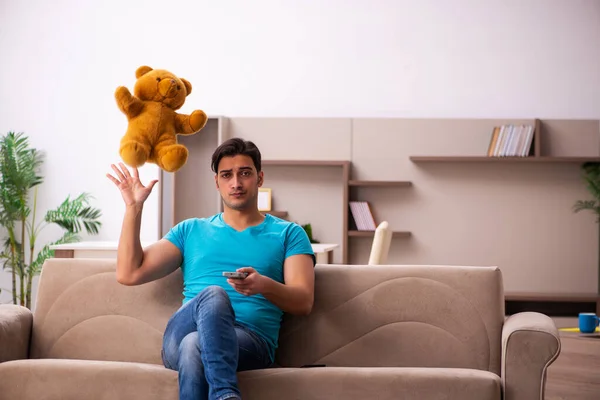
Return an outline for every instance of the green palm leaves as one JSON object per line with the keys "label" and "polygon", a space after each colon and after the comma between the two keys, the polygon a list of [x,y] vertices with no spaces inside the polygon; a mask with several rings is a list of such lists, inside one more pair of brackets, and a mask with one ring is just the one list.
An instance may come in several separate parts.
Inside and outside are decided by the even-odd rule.
{"label": "green palm leaves", "polygon": [[574,212],[579,212],[585,210],[592,211],[596,216],[596,222],[600,222],[600,163],[590,162],[582,164],[583,178],[586,183],[586,187],[593,198],[592,200],[579,200],[574,204],[573,209]]}
{"label": "green palm leaves", "polygon": [[[33,278],[39,274],[46,259],[53,256],[52,245],[80,241],[79,233],[97,234],[101,225],[101,212],[90,205],[91,196],[85,192],[72,199],[68,196],[56,209],[47,211],[42,221],[36,221],[38,187],[44,182],[39,170],[43,163],[43,155],[37,150],[30,147],[28,139],[23,133],[10,132],[0,138],[0,224],[6,231],[3,250],[0,257],[4,269],[11,271],[12,285],[12,299],[14,304],[19,304],[31,308],[31,288]],[[45,244],[39,252],[35,252],[37,239],[42,229],[51,224],[55,224],[64,230],[62,236],[53,242]]]}

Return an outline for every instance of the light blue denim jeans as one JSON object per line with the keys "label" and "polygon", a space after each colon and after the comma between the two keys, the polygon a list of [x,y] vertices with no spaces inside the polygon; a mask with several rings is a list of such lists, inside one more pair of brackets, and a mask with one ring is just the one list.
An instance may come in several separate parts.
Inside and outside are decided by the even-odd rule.
{"label": "light blue denim jeans", "polygon": [[237,378],[237,371],[271,367],[268,345],[262,338],[249,329],[236,323],[233,309],[229,297],[222,287],[212,286],[205,289],[194,298],[183,305],[168,321],[163,338],[162,359],[165,367],[179,372],[179,400],[209,400],[241,399]]}

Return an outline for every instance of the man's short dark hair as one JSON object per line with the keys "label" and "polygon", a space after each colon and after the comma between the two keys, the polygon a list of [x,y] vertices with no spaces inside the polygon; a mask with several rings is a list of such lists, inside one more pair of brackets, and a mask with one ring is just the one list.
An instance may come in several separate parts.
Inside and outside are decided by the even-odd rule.
{"label": "man's short dark hair", "polygon": [[223,157],[232,157],[238,155],[244,155],[248,156],[252,159],[257,172],[261,172],[261,154],[259,149],[252,141],[244,140],[240,138],[232,138],[219,145],[212,155],[211,168],[213,172],[218,173],[218,167],[220,162]]}

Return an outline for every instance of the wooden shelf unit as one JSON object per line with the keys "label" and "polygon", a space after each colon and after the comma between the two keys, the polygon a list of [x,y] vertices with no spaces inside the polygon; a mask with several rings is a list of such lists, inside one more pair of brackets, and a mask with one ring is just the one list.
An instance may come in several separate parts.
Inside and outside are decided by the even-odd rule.
{"label": "wooden shelf unit", "polygon": [[[369,180],[356,180],[350,179],[352,166],[350,161],[342,160],[283,160],[262,160],[262,165],[266,167],[270,166],[291,167],[342,167],[342,182],[343,188],[342,201],[342,205],[346,211],[343,213],[342,226],[342,263],[348,263],[348,238],[353,237],[358,238],[363,237],[374,237],[374,231],[359,231],[350,228],[350,222],[351,215],[349,207],[350,195],[350,188],[355,188],[359,187],[368,188],[403,188],[412,186],[412,182],[408,181],[391,181]],[[411,232],[401,231],[395,231],[392,236],[395,238],[406,238],[411,236]]]}
{"label": "wooden shelf unit", "polygon": [[[411,181],[394,181],[388,180],[384,181],[378,180],[354,180],[352,179],[348,181],[348,189],[361,189],[378,190],[396,188],[405,188],[413,186]],[[348,223],[347,236],[350,238],[373,238],[376,231],[358,230],[355,222],[351,224],[352,213],[349,207],[349,201],[360,201],[359,196],[355,194],[353,199],[348,201],[347,212]],[[392,238],[408,238],[413,235],[410,231],[393,231]],[[386,219],[380,217],[375,220],[376,224],[377,224]],[[377,209],[376,205],[369,202],[370,209]]]}
{"label": "wooden shelf unit", "polygon": [[[360,160],[361,170],[372,173],[374,178],[379,178],[374,169],[389,165],[394,166],[397,159],[395,151],[397,131],[408,132],[407,139],[411,147],[409,160],[416,164],[454,163],[460,168],[462,163],[566,163],[600,162],[593,151],[599,146],[595,140],[590,140],[589,128],[574,120],[559,121],[536,120],[532,149],[527,157],[490,157],[478,154],[477,146],[485,146],[480,140],[475,146],[466,146],[461,154],[460,141],[481,138],[480,133],[486,134],[492,122],[478,120],[460,119],[458,123],[449,120],[443,125],[420,119],[396,122],[380,121],[376,118],[365,121],[355,120],[330,123],[328,119],[310,119],[308,125],[301,119],[292,119],[289,123],[283,119],[267,119],[269,123],[247,121],[243,118],[231,118],[220,116],[211,116],[206,128],[200,134],[178,137],[179,142],[187,146],[191,154],[187,164],[177,173],[159,172],[159,237],[180,220],[193,216],[207,216],[222,210],[221,199],[212,182],[213,174],[209,168],[210,157],[217,146],[232,136],[247,137],[262,145],[263,155],[270,154],[273,159],[262,160],[263,167],[277,166],[310,169],[314,167],[342,169],[341,180],[329,173],[327,180],[335,180],[336,190],[335,208],[331,208],[336,214],[341,206],[342,215],[336,215],[334,230],[336,235],[340,232],[340,255],[344,263],[348,262],[348,240],[357,241],[356,245],[365,245],[373,234],[369,232],[356,232],[349,224],[349,199],[371,196],[377,199],[390,198],[387,194],[402,195],[401,191],[413,185],[408,181],[361,180],[359,176],[352,177],[352,159]],[[389,149],[381,161],[370,156],[376,150],[375,144]],[[292,131],[280,145],[271,139],[280,131]],[[285,144],[307,139],[307,146],[294,146],[293,151]],[[397,231],[393,237],[406,239],[412,236],[411,232]],[[377,142],[365,138],[365,132],[379,134]],[[446,142],[446,133],[456,133],[456,140]],[[338,206],[338,186],[343,190],[342,203]],[[305,154],[325,160],[302,160]],[[509,297],[508,302],[515,304],[526,300]],[[421,139],[426,133],[436,137],[430,141]],[[556,143],[568,144],[569,140],[580,144],[566,147]],[[579,134],[580,139],[571,139],[570,132]],[[493,123],[511,123],[505,119],[497,119]],[[323,139],[323,133],[332,132],[331,138]],[[558,125],[562,136],[554,136]],[[373,200],[373,209],[378,210],[377,200]],[[343,146],[334,146],[341,138]],[[272,213],[288,213],[277,209]],[[282,204],[292,215],[294,211]],[[426,150],[437,146],[437,151]],[[313,212],[307,204],[307,213]],[[597,124],[593,130],[597,137]],[[569,156],[554,156],[562,153]],[[316,175],[320,172],[309,171]],[[399,230],[405,227],[395,226]]]}

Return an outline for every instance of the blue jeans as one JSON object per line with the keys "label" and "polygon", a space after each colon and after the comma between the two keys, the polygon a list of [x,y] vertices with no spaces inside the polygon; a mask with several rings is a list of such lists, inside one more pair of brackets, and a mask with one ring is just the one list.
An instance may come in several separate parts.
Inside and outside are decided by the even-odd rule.
{"label": "blue jeans", "polygon": [[229,297],[223,288],[216,286],[211,286],[200,292],[197,296],[180,307],[168,321],[163,338],[162,359],[165,367],[178,372],[180,400],[217,400],[241,398],[237,380],[237,371],[271,367],[268,344],[259,336],[249,329],[236,323],[233,309]]}

